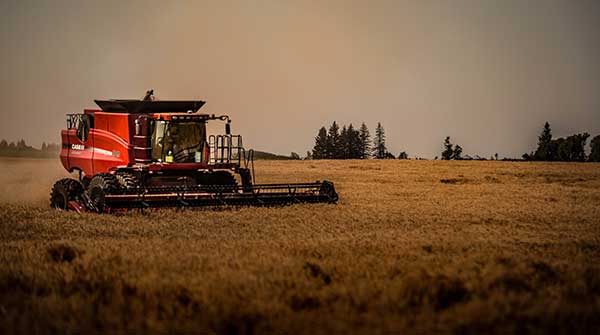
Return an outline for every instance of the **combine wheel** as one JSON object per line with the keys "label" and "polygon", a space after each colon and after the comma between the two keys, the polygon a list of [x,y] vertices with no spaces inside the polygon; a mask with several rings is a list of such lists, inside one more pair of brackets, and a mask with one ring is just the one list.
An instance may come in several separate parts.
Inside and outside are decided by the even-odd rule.
{"label": "combine wheel", "polygon": [[106,212],[108,209],[105,203],[104,198],[106,194],[111,194],[119,189],[119,182],[116,176],[112,174],[106,173],[101,173],[96,175],[92,178],[90,182],[87,190],[87,194],[92,202],[99,212]]}
{"label": "combine wheel", "polygon": [[139,185],[139,181],[137,177],[133,174],[128,172],[117,172],[115,175],[116,178],[120,187],[120,188],[128,190],[129,189],[134,189],[138,187]]}
{"label": "combine wheel", "polygon": [[50,204],[52,208],[63,210],[68,210],[68,205],[69,201],[78,201],[80,196],[84,193],[83,185],[79,181],[69,178],[65,178],[60,180],[55,183],[52,189],[50,199]]}

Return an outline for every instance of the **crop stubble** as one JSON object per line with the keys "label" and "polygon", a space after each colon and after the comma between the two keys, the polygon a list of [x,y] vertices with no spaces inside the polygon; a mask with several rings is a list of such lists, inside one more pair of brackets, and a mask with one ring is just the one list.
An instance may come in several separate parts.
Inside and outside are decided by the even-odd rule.
{"label": "crop stubble", "polygon": [[600,327],[600,164],[410,161],[257,161],[258,182],[295,182],[325,179],[334,181],[341,199],[337,205],[297,205],[280,208],[238,208],[222,210],[175,210],[117,215],[75,214],[48,209],[48,192],[53,182],[66,174],[55,160],[4,159],[0,165],[2,188],[0,207],[0,333],[21,332],[90,331],[116,333],[135,332],[254,333],[277,332],[312,333],[485,332],[589,332]]}

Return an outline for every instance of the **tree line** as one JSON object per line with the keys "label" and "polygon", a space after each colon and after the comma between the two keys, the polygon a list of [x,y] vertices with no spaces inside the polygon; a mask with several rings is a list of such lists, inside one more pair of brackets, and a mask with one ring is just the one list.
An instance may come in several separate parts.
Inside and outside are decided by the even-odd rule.
{"label": "tree line", "polygon": [[[364,122],[357,130],[351,122],[348,126],[343,125],[341,129],[335,120],[328,128],[321,127],[318,132],[312,152],[307,153],[307,159],[365,159],[373,157],[379,159],[392,159],[396,158],[393,154],[388,151],[386,146],[385,131],[380,122],[376,125],[374,138],[372,139],[368,128]],[[404,152],[399,155],[399,158],[408,158],[407,154]]]}
{"label": "tree line", "polygon": [[[361,159],[374,158],[381,159],[396,158],[393,154],[387,151],[385,130],[379,121],[375,130],[375,135],[372,140],[368,127],[363,122],[357,130],[352,124],[340,126],[334,121],[328,128],[322,127],[318,131],[313,149],[307,153],[306,159]],[[538,138],[538,147],[534,152],[523,155],[521,159],[502,158],[503,160],[550,161],[581,162],[587,161],[592,162],[600,162],[600,135],[593,138],[590,143],[590,154],[586,156],[586,144],[590,134],[586,133],[570,135],[565,138],[553,138],[550,125],[546,122],[541,133]],[[451,143],[449,135],[443,142],[442,160],[487,160],[477,155],[473,157],[467,155],[463,156],[463,149],[460,145]],[[402,151],[397,158],[401,159],[408,159],[408,154]],[[498,160],[498,153],[490,156],[490,160]],[[299,155],[292,153],[292,159],[300,159]]]}
{"label": "tree line", "polygon": [[[600,162],[600,135],[593,138],[590,143],[590,154],[586,156],[586,144],[590,134],[586,132],[569,136],[565,138],[553,138],[550,124],[546,122],[538,138],[537,149],[533,152],[522,155],[522,159],[503,159],[514,161],[520,160],[531,161],[551,161],[574,162]],[[463,150],[460,145],[453,145],[450,141],[450,137],[446,137],[443,145],[444,149],[441,154],[442,160],[450,160],[473,159],[469,157],[465,158],[461,155]],[[490,158],[498,161],[498,155],[496,154]],[[484,160],[486,158],[478,158]]]}
{"label": "tree line", "polygon": [[52,143],[47,144],[43,141],[41,149],[36,149],[29,145],[22,139],[16,142],[9,142],[4,139],[0,140],[0,156],[30,157],[53,157],[57,155],[60,150],[60,145]]}
{"label": "tree line", "polygon": [[579,134],[570,135],[565,138],[553,138],[552,131],[549,123],[546,122],[538,138],[537,148],[534,152],[524,154],[522,159],[530,161],[552,161],[575,162],[600,162],[600,135],[595,136],[590,143],[590,156],[586,155],[585,147],[590,134],[586,132]]}

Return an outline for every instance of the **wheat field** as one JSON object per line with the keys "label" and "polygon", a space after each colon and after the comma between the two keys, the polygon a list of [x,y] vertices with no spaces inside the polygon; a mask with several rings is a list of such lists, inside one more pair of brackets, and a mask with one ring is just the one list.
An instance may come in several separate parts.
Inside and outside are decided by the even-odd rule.
{"label": "wheat field", "polygon": [[3,159],[0,165],[0,309],[0,333],[89,333],[302,334],[356,333],[361,334],[434,333],[571,333],[588,334],[600,330],[600,164],[449,161],[256,161],[257,182],[297,182],[327,179],[334,182],[341,199],[337,205],[298,205],[270,208],[230,208],[218,210],[167,210],[106,215],[61,212],[49,209],[48,194],[54,181],[66,175],[57,160]]}

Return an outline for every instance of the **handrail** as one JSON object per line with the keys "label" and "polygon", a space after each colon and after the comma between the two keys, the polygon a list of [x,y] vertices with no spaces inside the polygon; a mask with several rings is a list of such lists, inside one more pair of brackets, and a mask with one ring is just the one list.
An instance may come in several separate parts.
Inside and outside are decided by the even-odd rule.
{"label": "handrail", "polygon": [[210,135],[208,142],[210,152],[209,157],[209,164],[222,164],[237,163],[237,165],[241,165],[245,156],[245,152],[242,143],[242,139],[241,135]]}
{"label": "handrail", "polygon": [[248,168],[249,162],[251,165],[251,172],[252,182],[254,185],[255,181],[254,162],[254,151],[253,149],[249,149],[248,152],[248,158],[244,157],[245,161],[245,168]]}
{"label": "handrail", "polygon": [[75,129],[79,128],[80,123],[83,122],[83,118],[88,114],[80,113],[74,113],[72,114],[66,114],[67,118],[66,120],[67,122],[67,129]]}

